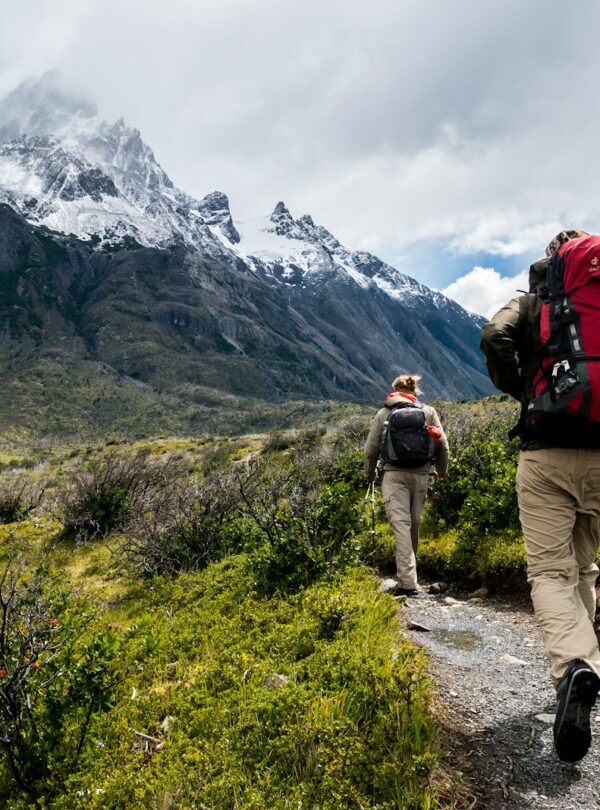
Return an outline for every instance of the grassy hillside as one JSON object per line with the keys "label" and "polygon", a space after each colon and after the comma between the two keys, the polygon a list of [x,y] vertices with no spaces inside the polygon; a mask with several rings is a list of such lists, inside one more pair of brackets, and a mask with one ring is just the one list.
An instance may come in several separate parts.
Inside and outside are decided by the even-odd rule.
{"label": "grassy hillside", "polygon": [[124,377],[108,366],[91,360],[82,360],[73,354],[64,353],[59,356],[35,357],[7,366],[3,373],[0,356],[0,438],[12,442],[22,438],[28,448],[48,436],[59,442],[99,441],[106,438],[135,439],[163,434],[196,436],[233,435],[254,431],[263,432],[273,428],[303,427],[356,414],[368,415],[373,409],[353,403],[347,404],[325,400],[309,401],[303,398],[303,391],[299,389],[297,399],[283,402],[254,398],[242,390],[237,394],[229,394],[203,386],[189,384],[176,393],[160,392],[133,379]]}
{"label": "grassy hillside", "polygon": [[1,602],[5,619],[0,634],[0,722],[5,741],[1,748],[0,794],[3,807],[92,808],[433,808],[451,805],[425,659],[403,636],[395,601],[381,592],[371,565],[392,560],[391,536],[380,514],[375,537],[365,516],[360,458],[366,422],[362,419],[326,430],[322,428],[217,440],[171,439],[69,447],[52,444],[32,452],[6,447],[0,459],[0,519],[14,521],[0,528]]}

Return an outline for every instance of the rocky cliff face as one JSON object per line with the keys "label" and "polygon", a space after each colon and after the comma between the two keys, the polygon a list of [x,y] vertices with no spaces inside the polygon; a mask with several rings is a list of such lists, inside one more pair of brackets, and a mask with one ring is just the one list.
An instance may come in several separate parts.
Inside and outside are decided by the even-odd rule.
{"label": "rocky cliff face", "polygon": [[62,356],[94,363],[148,391],[163,392],[188,404],[243,391],[248,396],[282,402],[291,399],[337,399],[370,402],[379,400],[394,375],[402,371],[422,372],[428,397],[463,398],[483,395],[491,391],[478,348],[480,319],[368,253],[349,251],[308,215],[295,219],[282,202],[268,218],[234,223],[226,195],[215,191],[199,201],[175,188],[137,132],[121,120],[111,125],[99,119],[91,105],[63,96],[53,76],[26,84],[0,103],[0,202],[0,316],[3,322],[3,376],[14,374],[16,365]]}

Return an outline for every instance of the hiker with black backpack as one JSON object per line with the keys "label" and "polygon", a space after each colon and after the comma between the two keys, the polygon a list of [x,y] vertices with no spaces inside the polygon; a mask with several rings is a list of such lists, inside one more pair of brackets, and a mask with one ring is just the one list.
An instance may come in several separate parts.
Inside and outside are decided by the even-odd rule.
{"label": "hiker with black backpack", "polygon": [[373,418],[365,447],[364,468],[367,481],[372,484],[382,472],[382,494],[386,511],[396,542],[396,584],[393,591],[396,595],[416,596],[418,592],[416,561],[421,515],[426,498],[432,464],[436,466],[435,474],[441,477],[446,474],[448,465],[448,443],[438,415],[435,409],[418,401],[417,397],[421,392],[418,386],[420,375],[400,375],[392,383],[393,392],[386,397],[383,408]]}
{"label": "hiker with black backpack", "polygon": [[520,437],[521,449],[517,474],[517,494],[527,557],[527,571],[535,613],[540,623],[551,674],[557,689],[557,710],[554,725],[554,745],[561,761],[576,762],[586,755],[591,742],[590,715],[600,688],[600,652],[593,624],[596,605],[595,585],[598,572],[596,558],[600,541],[600,237],[576,230],[559,232],[546,249],[546,258],[531,265],[529,293],[512,299],[483,327],[482,345],[491,379],[496,387],[522,402],[521,419],[511,434]]}

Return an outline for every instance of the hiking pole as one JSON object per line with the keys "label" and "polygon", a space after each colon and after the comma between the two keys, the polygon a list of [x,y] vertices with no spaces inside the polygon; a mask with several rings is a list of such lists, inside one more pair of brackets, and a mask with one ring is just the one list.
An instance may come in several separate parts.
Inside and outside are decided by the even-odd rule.
{"label": "hiking pole", "polygon": [[375,493],[376,487],[375,480],[369,484],[365,498],[365,502],[370,499],[371,503],[371,525],[370,536],[372,541],[374,541],[376,533],[375,528],[376,506],[375,503]]}

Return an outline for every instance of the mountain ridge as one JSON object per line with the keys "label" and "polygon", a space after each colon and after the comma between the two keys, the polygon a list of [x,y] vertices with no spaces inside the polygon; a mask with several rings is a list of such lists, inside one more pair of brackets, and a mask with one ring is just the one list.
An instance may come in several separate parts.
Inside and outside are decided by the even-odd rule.
{"label": "mountain ridge", "polygon": [[[295,399],[376,402],[397,372],[422,372],[427,396],[460,399],[485,395],[492,391],[478,347],[481,319],[365,251],[350,251],[307,213],[296,220],[283,202],[278,202],[270,216],[242,222],[233,221],[227,196],[217,190],[198,200],[175,187],[137,131],[126,126],[122,118],[110,125],[98,118],[94,107],[63,101],[53,76],[20,89],[0,103],[0,203],[0,264],[5,290],[0,307],[8,356],[33,364],[47,353],[58,356],[67,345],[69,358],[100,364],[144,390],[174,398],[183,408],[214,407],[219,396],[236,396],[242,379],[248,397],[275,403]],[[5,365],[0,377],[10,376]]]}

